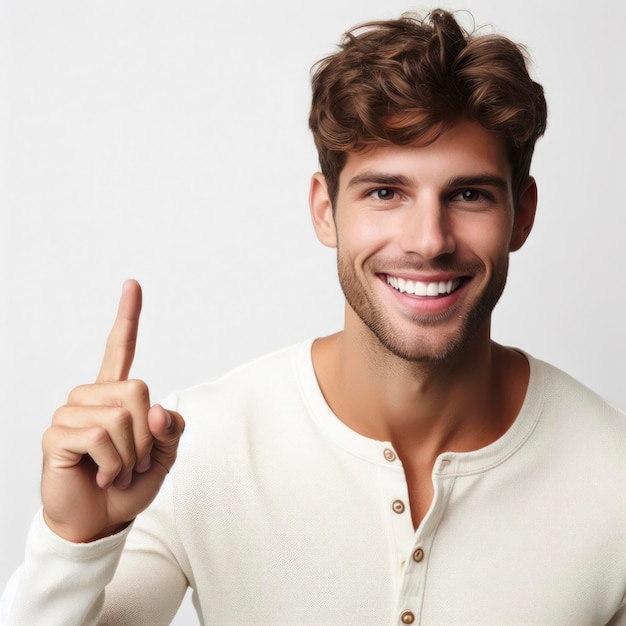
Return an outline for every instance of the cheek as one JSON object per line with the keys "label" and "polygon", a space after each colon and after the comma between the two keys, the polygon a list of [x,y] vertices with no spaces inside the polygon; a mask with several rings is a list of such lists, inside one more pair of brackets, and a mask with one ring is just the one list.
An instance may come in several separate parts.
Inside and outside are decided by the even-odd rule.
{"label": "cheek", "polygon": [[499,220],[487,219],[464,220],[464,223],[457,225],[456,234],[457,248],[459,252],[463,250],[471,253],[487,262],[490,258],[497,262],[508,256],[512,225],[508,219],[503,218]]}
{"label": "cheek", "polygon": [[348,255],[352,258],[364,260],[388,246],[393,239],[393,229],[386,220],[376,219],[376,216],[366,216],[357,220],[343,220],[337,223],[338,246],[342,254]]}

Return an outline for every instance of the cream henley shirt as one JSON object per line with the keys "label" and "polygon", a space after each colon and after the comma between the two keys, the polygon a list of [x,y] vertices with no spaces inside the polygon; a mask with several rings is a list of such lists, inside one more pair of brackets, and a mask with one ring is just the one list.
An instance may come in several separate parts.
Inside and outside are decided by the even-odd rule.
{"label": "cream henley shirt", "polygon": [[124,533],[89,544],[71,544],[50,533],[39,515],[33,522],[24,563],[8,587],[3,600],[9,625],[169,624],[190,584],[201,624],[303,624],[581,626],[626,624],[626,416],[561,371],[529,356],[531,374],[525,402],[513,426],[498,440],[477,452],[440,454],[433,470],[434,498],[429,511],[416,531],[412,526],[406,480],[400,460],[390,443],[364,438],[347,427],[330,411],[316,382],[308,341],[244,365],[219,380],[180,392],[168,403],[185,417],[187,424],[178,459],[156,501]]}

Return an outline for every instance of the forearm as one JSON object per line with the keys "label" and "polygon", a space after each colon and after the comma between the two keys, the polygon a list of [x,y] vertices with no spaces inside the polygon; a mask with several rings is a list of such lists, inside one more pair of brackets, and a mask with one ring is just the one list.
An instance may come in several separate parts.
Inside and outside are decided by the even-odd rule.
{"label": "forearm", "polygon": [[115,535],[89,544],[74,544],[61,539],[48,529],[40,512],[34,520],[29,533],[24,560],[13,588],[7,588],[6,594],[12,597],[3,597],[3,604],[9,607],[7,620],[2,626],[23,626],[33,624],[45,624],[49,626],[96,625],[104,602],[104,589],[114,576],[129,528]]}

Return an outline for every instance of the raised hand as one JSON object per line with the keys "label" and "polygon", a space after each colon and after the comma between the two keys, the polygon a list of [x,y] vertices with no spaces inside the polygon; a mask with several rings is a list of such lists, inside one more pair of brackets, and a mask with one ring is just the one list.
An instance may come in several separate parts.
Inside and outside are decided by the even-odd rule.
{"label": "raised hand", "polygon": [[42,481],[42,498],[46,523],[58,535],[72,542],[88,542],[117,532],[135,518],[155,497],[176,458],[178,443],[184,427],[182,416],[159,405],[150,406],[148,386],[141,381],[128,379],[134,356],[141,308],[141,288],[136,281],[129,280],[124,283],[117,316],[108,339],[101,368],[96,383],[77,387],[70,393],[67,404],[57,410],[43,440],[44,459]]}

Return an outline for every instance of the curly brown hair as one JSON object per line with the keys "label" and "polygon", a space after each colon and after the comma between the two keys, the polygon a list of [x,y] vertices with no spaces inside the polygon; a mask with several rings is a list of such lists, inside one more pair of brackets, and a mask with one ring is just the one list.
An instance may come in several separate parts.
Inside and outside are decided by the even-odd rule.
{"label": "curly brown hair", "polygon": [[399,19],[364,23],[345,34],[337,52],[321,60],[314,66],[312,79],[313,95],[309,123],[319,155],[320,167],[326,179],[331,200],[335,205],[339,178],[349,152],[362,152],[376,145],[427,145],[460,118],[470,119],[504,138],[512,171],[513,194],[516,200],[528,179],[535,143],[546,129],[547,107],[542,87],[529,76],[525,49],[504,36],[493,34],[472,34],[461,27],[451,13],[437,8],[424,18],[412,13],[405,13]]}

